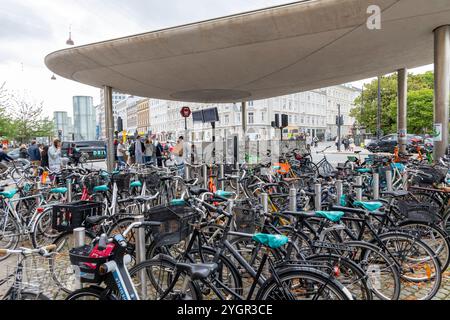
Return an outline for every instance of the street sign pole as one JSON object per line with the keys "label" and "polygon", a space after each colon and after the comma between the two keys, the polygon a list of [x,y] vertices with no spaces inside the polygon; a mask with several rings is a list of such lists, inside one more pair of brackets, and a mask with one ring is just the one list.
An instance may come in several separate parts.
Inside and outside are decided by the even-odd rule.
{"label": "street sign pole", "polygon": [[337,104],[338,110],[337,126],[338,131],[337,129],[338,140],[338,144],[337,148],[338,152],[341,152],[341,108],[340,104]]}

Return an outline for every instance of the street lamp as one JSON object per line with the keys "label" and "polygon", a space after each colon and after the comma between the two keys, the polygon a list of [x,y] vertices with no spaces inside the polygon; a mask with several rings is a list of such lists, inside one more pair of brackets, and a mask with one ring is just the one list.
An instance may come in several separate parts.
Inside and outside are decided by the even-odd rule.
{"label": "street lamp", "polygon": [[51,80],[56,80],[56,78],[54,74],[53,74],[51,78]]}
{"label": "street lamp", "polygon": [[66,42],[67,45],[73,46],[74,44],[74,42],[71,37],[71,26],[70,24],[69,31],[69,38]]}

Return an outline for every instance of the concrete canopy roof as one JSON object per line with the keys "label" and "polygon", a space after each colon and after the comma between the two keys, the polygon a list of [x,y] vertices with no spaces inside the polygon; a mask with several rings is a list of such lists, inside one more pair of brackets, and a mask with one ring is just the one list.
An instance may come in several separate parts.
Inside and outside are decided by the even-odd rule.
{"label": "concrete canopy roof", "polygon": [[[433,30],[442,25],[450,24],[450,0],[309,0],[221,18],[58,51],[47,55],[45,62],[49,69],[63,77],[96,87],[111,86],[117,91],[144,97],[194,102],[234,102],[260,99],[350,82],[392,72],[403,67],[412,68],[433,63]],[[379,5],[382,11],[382,30],[369,30],[366,26],[368,5]]]}

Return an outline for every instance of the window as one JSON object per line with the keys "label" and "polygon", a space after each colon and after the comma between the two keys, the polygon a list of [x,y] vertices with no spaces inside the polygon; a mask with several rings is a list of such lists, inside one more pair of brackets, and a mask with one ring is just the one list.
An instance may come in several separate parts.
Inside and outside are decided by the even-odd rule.
{"label": "window", "polygon": [[228,125],[229,123],[229,115],[225,115],[224,120],[225,125]]}
{"label": "window", "polygon": [[254,104],[254,102],[253,101],[249,101],[248,104],[249,106],[253,106]]}
{"label": "window", "polygon": [[249,114],[248,112],[248,122],[249,124],[253,124],[254,122],[254,113],[250,112]]}
{"label": "window", "polygon": [[264,122],[265,120],[265,112],[261,112],[261,121]]}

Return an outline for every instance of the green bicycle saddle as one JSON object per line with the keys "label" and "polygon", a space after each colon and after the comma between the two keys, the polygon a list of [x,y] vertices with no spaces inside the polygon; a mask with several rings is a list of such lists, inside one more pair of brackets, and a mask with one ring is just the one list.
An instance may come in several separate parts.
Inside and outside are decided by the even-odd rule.
{"label": "green bicycle saddle", "polygon": [[2,196],[8,199],[10,199],[14,197],[16,195],[18,191],[17,189],[14,189],[12,190],[0,192],[0,196]]}
{"label": "green bicycle saddle", "polygon": [[218,190],[215,194],[220,197],[228,198],[232,196],[233,194],[233,192],[221,190]]}
{"label": "green bicycle saddle", "polygon": [[130,187],[132,188],[136,187],[134,188],[138,188],[142,187],[142,185],[141,181],[134,181],[130,183]]}
{"label": "green bicycle saddle", "polygon": [[333,222],[339,222],[342,217],[344,216],[344,212],[340,211],[316,211],[315,214],[318,217],[324,218]]}
{"label": "green bicycle saddle", "polygon": [[371,212],[375,211],[382,207],[383,205],[383,203],[375,201],[370,202],[356,201],[352,204],[357,207],[361,207]]}
{"label": "green bicycle saddle", "polygon": [[252,239],[257,242],[261,244],[269,247],[273,249],[279,248],[280,247],[286,244],[289,240],[287,236],[281,235],[274,235],[270,234],[258,233],[253,236]]}
{"label": "green bicycle saddle", "polygon": [[93,191],[94,193],[99,192],[104,192],[109,191],[109,187],[106,185],[102,185],[94,187]]}
{"label": "green bicycle saddle", "polygon": [[68,190],[69,189],[65,187],[62,187],[58,188],[54,188],[50,190],[50,193],[57,194],[63,194],[67,192]]}
{"label": "green bicycle saddle", "polygon": [[355,170],[358,172],[361,173],[368,173],[372,171],[370,168],[360,168]]}
{"label": "green bicycle saddle", "polygon": [[340,198],[340,205],[343,206],[347,206],[347,197],[344,193]]}
{"label": "green bicycle saddle", "polygon": [[170,205],[175,206],[184,206],[186,203],[184,199],[174,199],[170,201]]}

